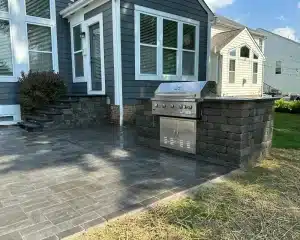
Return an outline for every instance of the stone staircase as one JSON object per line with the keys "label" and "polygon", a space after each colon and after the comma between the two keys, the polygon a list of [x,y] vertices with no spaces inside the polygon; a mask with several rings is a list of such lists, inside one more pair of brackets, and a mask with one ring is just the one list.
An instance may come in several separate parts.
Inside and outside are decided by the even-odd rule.
{"label": "stone staircase", "polygon": [[18,124],[21,128],[31,132],[47,130],[64,129],[78,127],[88,127],[106,123],[107,119],[107,106],[105,102],[105,98],[100,96],[96,97],[84,96],[83,97],[77,96],[67,96],[53,104],[49,105],[42,109],[37,110],[34,114],[28,115],[23,115],[23,121]]}

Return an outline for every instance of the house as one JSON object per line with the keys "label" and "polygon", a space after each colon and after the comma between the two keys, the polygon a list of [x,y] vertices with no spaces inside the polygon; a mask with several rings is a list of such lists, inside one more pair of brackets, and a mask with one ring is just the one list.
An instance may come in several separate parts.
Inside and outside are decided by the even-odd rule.
{"label": "house", "polygon": [[[270,87],[272,89],[276,89],[280,91],[284,94],[300,94],[300,43],[299,43],[263,29],[258,29],[257,31],[263,34],[267,37],[265,41],[265,54],[266,58],[264,72],[264,80],[266,84],[266,88]],[[268,93],[268,89],[264,89],[267,91]]]}
{"label": "house", "polygon": [[209,79],[218,82],[218,94],[222,96],[245,96],[249,97],[256,96],[262,96],[263,80],[263,64],[265,59],[264,52],[264,42],[265,36],[261,33],[222,16],[216,16],[215,24],[212,26],[211,35],[211,46],[210,69]]}
{"label": "house", "polygon": [[64,78],[67,84],[69,93],[84,96],[103,96],[116,119],[122,124],[135,109],[137,98],[148,98],[153,96],[154,92],[162,81],[207,81],[208,66],[207,62],[210,52],[210,25],[214,19],[214,15],[203,0],[150,0],[79,0],[75,1],[65,0],[2,0],[0,6],[0,120],[2,124],[17,122],[21,119],[18,95],[18,77],[21,71],[28,72],[30,69],[34,71],[53,70],[60,73]]}

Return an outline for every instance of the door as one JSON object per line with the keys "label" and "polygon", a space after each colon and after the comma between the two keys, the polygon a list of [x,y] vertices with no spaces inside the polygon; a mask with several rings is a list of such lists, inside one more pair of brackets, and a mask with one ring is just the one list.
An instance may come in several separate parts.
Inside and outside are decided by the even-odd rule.
{"label": "door", "polygon": [[103,29],[103,18],[102,14],[100,14],[85,21],[85,26],[87,38],[86,40],[87,46],[87,68],[86,66],[87,72],[88,79],[87,80],[87,91],[89,95],[105,95],[105,77],[104,56],[104,52]]}

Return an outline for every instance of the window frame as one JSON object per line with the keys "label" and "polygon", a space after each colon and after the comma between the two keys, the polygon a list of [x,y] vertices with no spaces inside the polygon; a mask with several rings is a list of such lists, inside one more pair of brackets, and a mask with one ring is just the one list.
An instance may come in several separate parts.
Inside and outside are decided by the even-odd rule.
{"label": "window frame", "polygon": [[[252,60],[252,84],[253,84],[257,85],[258,83],[258,79],[259,67],[259,63],[255,58],[253,62]],[[255,74],[254,69],[254,64],[257,64],[257,71]],[[256,82],[254,82],[254,75],[256,75]]]}
{"label": "window frame", "polygon": [[55,0],[48,0],[49,2],[50,18],[44,18],[35,16],[27,15],[27,11],[26,0],[23,0],[24,5],[24,9],[26,18],[39,19],[41,19],[47,21],[51,21],[52,19],[56,19]]}
{"label": "window frame", "polygon": [[[135,21],[134,25],[135,29],[135,79],[138,80],[161,81],[198,81],[199,69],[199,50],[200,28],[200,22],[187,18],[152,9],[136,5],[135,4]],[[143,14],[152,16],[157,18],[157,60],[156,58],[157,67],[156,74],[145,74],[141,73],[140,68],[141,61],[140,52],[141,47],[140,36],[140,15]],[[177,74],[173,75],[163,74],[163,49],[170,49],[163,46],[163,21],[164,19],[177,22],[178,31],[177,32],[178,36],[177,43]],[[183,48],[183,25],[185,24],[195,26],[195,50],[189,50]],[[183,63],[182,65],[183,57],[183,52],[195,52],[194,71],[194,76],[183,75]]]}
{"label": "window frame", "polygon": [[[235,84],[236,82],[236,70],[238,55],[239,57],[240,53],[237,48],[232,48],[234,49],[230,49],[228,52],[228,57],[229,55],[228,60],[228,83],[231,84]],[[234,71],[230,71],[230,61],[233,60],[235,61],[235,69]],[[234,82],[230,82],[230,73],[231,73],[234,72]],[[234,51],[235,49],[236,55],[234,56],[230,55],[231,52]]]}
{"label": "window frame", "polygon": [[79,77],[76,77],[76,67],[75,58],[75,54],[81,52],[79,51],[74,51],[75,44],[74,43],[74,27],[79,26],[81,27],[81,31],[83,31],[82,28],[83,28],[82,23],[83,23],[81,20],[80,22],[76,22],[76,23],[70,26],[71,34],[71,45],[72,63],[72,72],[73,82],[75,83],[86,82],[85,76],[85,72],[84,53],[84,41],[81,39],[82,46],[81,47],[82,49],[81,50],[83,58],[83,76]]}
{"label": "window frame", "polygon": [[12,72],[14,74],[10,75],[0,75],[0,82],[4,82],[3,80],[4,78],[5,82],[16,82],[15,77],[16,79],[15,68],[15,63],[14,59],[15,59],[14,55],[13,42],[14,44],[12,31],[11,24],[11,19],[2,17],[0,17],[0,20],[8,21],[9,25],[10,37],[10,42],[11,46],[10,46],[12,55],[11,53],[12,69],[13,67]]}
{"label": "window frame", "polygon": [[[276,61],[275,62],[275,75],[281,75],[282,73],[282,61],[280,60]],[[280,68],[277,67],[277,63],[280,63]],[[280,69],[280,72],[276,71],[279,69]]]}
{"label": "window frame", "polygon": [[[27,49],[28,57],[27,55],[28,63],[28,70],[30,70],[30,52],[45,53],[51,53],[52,57],[52,65],[53,69],[52,70],[56,72],[59,70],[57,69],[56,68],[56,61],[55,57],[57,56],[57,52],[54,50],[56,50],[53,39],[57,35],[53,36],[53,27],[48,25],[38,23],[26,22],[25,21],[26,27],[26,35],[27,45]],[[28,25],[34,25],[43,27],[47,27],[50,28],[51,38],[51,47],[52,51],[38,51],[30,50],[29,47],[28,30]]]}
{"label": "window frame", "polygon": [[0,14],[0,18],[4,17],[2,16],[1,15],[4,14],[10,14],[10,2],[11,1],[7,0],[8,6],[8,11],[6,11],[0,10],[0,12],[1,16]]}
{"label": "window frame", "polygon": [[[250,47],[247,45],[242,45],[239,50],[240,50],[239,53],[239,57],[243,59],[251,59],[251,52],[252,52]],[[242,52],[242,48],[248,48],[249,52],[249,57],[245,57],[241,56]]]}

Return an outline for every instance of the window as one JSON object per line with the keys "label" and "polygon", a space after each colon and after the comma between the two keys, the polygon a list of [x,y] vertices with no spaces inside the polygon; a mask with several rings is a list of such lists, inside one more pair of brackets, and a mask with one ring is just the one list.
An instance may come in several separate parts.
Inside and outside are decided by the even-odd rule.
{"label": "window", "polygon": [[27,15],[37,17],[50,19],[50,0],[26,0],[26,13]]}
{"label": "window", "polygon": [[253,59],[258,60],[258,58],[259,58],[257,54],[254,53],[253,55]]}
{"label": "window", "polygon": [[236,57],[236,49],[232,49],[234,50],[231,50],[229,54],[230,54],[230,56]]}
{"label": "window", "polygon": [[8,0],[0,0],[0,11],[8,12]]}
{"label": "window", "polygon": [[253,84],[257,84],[258,78],[258,63],[257,62],[253,62]]}
{"label": "window", "polygon": [[73,27],[73,61],[75,72],[74,70],[75,77],[83,77],[84,75],[83,59],[82,40],[80,35],[81,33],[81,25],[76,25],[78,26]]}
{"label": "window", "polygon": [[51,29],[52,28],[43,26],[28,24],[27,27],[28,40],[29,54],[29,65],[31,70],[34,71],[48,71],[53,70],[52,53],[51,30]]}
{"label": "window", "polygon": [[230,59],[229,66],[229,83],[235,83],[235,78],[236,64],[236,60],[234,59]]}
{"label": "window", "polygon": [[250,50],[247,46],[243,46],[240,51],[242,51],[240,53],[240,57],[242,57],[249,58],[250,56]]}
{"label": "window", "polygon": [[276,61],[276,66],[275,73],[277,74],[281,74],[282,72],[282,62],[280,61]]}
{"label": "window", "polygon": [[199,42],[199,22],[162,12],[138,6],[135,6],[135,18],[136,38],[136,79],[141,80],[167,80],[176,81],[185,80],[189,81],[198,80],[198,73],[197,69],[199,53],[198,47],[196,43]]}
{"label": "window", "polygon": [[12,53],[11,45],[10,26],[9,21],[0,19],[0,44],[1,42],[0,49],[0,76],[13,76],[13,72]]}
{"label": "window", "polygon": [[259,41],[259,47],[262,51],[263,49],[263,39],[260,38]]}

